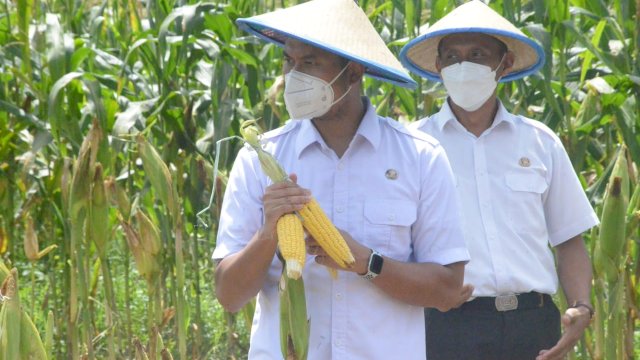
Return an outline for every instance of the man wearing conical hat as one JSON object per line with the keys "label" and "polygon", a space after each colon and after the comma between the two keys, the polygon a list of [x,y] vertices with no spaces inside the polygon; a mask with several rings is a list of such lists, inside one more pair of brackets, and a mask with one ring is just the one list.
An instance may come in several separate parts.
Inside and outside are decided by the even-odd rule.
{"label": "man wearing conical hat", "polygon": [[363,74],[409,88],[415,84],[386,46],[362,10],[353,0],[314,0],[292,7],[238,21],[239,26],[265,40],[283,47],[284,100],[292,120],[282,127],[267,133],[262,137],[263,149],[274,155],[293,181],[273,185],[262,173],[257,155],[245,147],[239,153],[232,169],[224,198],[214,258],[218,263],[216,270],[216,294],[221,304],[230,311],[237,311],[257,294],[257,301],[250,342],[249,359],[282,359],[280,347],[278,282],[283,268],[276,255],[276,221],[283,215],[300,209],[313,196],[337,228],[341,229],[355,259],[355,265],[332,278],[326,267],[341,270],[311,238],[307,240],[308,257],[301,276],[304,280],[310,326],[309,359],[425,359],[423,306],[448,309],[456,303],[462,288],[462,278],[468,255],[464,243],[451,170],[443,150],[432,138],[422,133],[409,131],[397,122],[377,115],[369,100],[361,95]]}
{"label": "man wearing conical hat", "polygon": [[[401,52],[401,61],[413,72],[433,81],[443,82],[448,94],[447,100],[437,114],[416,123],[416,127],[438,139],[446,151],[456,178],[458,194],[463,214],[465,237],[472,259],[466,267],[461,306],[447,312],[426,309],[428,360],[450,359],[562,359],[581,337],[593,314],[590,296],[592,275],[590,261],[580,234],[599,223],[559,139],[545,124],[508,112],[496,95],[497,83],[519,79],[538,70],[543,64],[544,54],[541,47],[481,1],[470,1],[458,7],[433,25],[423,34],[406,45]],[[558,279],[570,307],[561,317],[551,298],[557,289]],[[557,271],[551,247],[555,248]]]}

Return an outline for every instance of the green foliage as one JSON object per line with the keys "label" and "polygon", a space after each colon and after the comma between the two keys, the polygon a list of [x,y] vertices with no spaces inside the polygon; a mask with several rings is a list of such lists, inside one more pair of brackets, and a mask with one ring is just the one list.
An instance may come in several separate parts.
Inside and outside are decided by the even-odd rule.
{"label": "green foliage", "polygon": [[[133,338],[166,346],[176,358],[241,358],[246,356],[250,317],[225,313],[214,298],[211,255],[225,177],[211,178],[216,141],[239,133],[239,125],[244,119],[261,118],[263,128],[272,129],[288,120],[282,99],[281,50],[238,30],[233,21],[298,1],[259,1],[237,0],[205,2],[164,0],[143,2],[127,0],[97,2],[61,0],[0,2],[0,257],[20,270],[23,280],[22,302],[42,334],[53,309],[51,347],[54,359],[86,354],[94,358],[134,358]],[[542,44],[547,57],[542,72],[500,87],[501,98],[511,110],[544,122],[560,136],[598,214],[619,146],[627,146],[631,192],[637,189],[640,158],[640,18],[640,2],[627,0],[495,0],[489,4]],[[410,39],[462,2],[458,0],[362,0],[358,1],[395,54]],[[86,182],[76,179],[77,184],[94,190],[93,176],[99,163],[111,206],[103,215],[105,236],[103,260],[82,219],[70,216],[69,197],[80,189],[71,189],[73,168],[79,162],[81,146],[94,126],[103,131],[87,170]],[[446,96],[441,85],[421,80],[417,90],[411,91],[366,78],[364,92],[381,113],[406,123],[435,112]],[[134,209],[141,209],[159,228],[162,247],[158,285],[147,288],[128,246],[124,228],[139,232]],[[638,353],[637,311],[627,310],[640,299],[638,229],[629,225],[625,247],[623,321],[625,354]],[[42,245],[57,244],[57,249],[31,265],[23,251],[25,217],[31,217]],[[140,159],[137,135],[157,151],[153,161],[163,161],[161,175],[149,178],[150,163]],[[576,351],[580,358],[599,358],[601,343],[591,330]],[[233,141],[220,146],[220,174],[228,172],[240,143]],[[213,205],[206,214],[209,227],[199,224],[195,214],[207,206],[211,191],[216,191]],[[175,188],[177,199],[167,201],[158,177]],[[591,250],[599,237],[596,229],[585,237]],[[605,293],[597,279],[596,290]],[[154,324],[161,335],[155,339]]]}

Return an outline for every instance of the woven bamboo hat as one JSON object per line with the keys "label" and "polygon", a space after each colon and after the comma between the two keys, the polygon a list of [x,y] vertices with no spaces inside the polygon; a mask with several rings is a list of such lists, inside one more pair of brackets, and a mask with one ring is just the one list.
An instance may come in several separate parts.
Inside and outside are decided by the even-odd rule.
{"label": "woven bamboo hat", "polygon": [[365,72],[368,76],[404,87],[411,88],[416,87],[416,83],[388,48],[363,11],[353,0],[313,0],[295,6],[248,18],[243,18],[236,20],[239,27],[267,41],[283,46],[287,38],[295,39],[361,64],[365,67]]}
{"label": "woven bamboo hat", "polygon": [[505,43],[508,49],[515,54],[515,61],[511,71],[499,81],[504,82],[518,79],[535,72],[541,68],[544,63],[544,52],[541,46],[524,34],[510,22],[481,1],[477,0],[472,0],[458,7],[432,25],[423,34],[406,44],[401,51],[400,59],[404,66],[414,73],[433,81],[442,81],[435,65],[436,61],[438,44],[443,37],[456,33],[483,33],[494,37]]}

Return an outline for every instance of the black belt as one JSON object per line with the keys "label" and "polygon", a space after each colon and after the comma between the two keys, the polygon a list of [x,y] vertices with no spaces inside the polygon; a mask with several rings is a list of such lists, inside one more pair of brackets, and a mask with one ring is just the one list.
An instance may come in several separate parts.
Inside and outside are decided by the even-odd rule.
{"label": "black belt", "polygon": [[541,308],[547,303],[552,303],[551,295],[534,292],[529,292],[531,293],[504,295],[493,297],[477,297],[473,300],[465,303],[461,306],[461,309],[469,310],[490,311],[506,311],[528,309]]}

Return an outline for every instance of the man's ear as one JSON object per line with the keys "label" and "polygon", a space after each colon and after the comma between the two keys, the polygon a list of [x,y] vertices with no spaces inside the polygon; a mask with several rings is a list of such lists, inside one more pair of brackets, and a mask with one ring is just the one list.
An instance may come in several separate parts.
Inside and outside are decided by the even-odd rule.
{"label": "man's ear", "polygon": [[350,69],[346,69],[349,74],[348,79],[350,84],[354,84],[358,82],[361,82],[364,75],[365,69],[365,67],[361,64],[353,62],[352,62],[348,65]]}
{"label": "man's ear", "polygon": [[515,55],[512,51],[508,50],[505,56],[502,66],[502,70],[500,72],[499,77],[503,77],[510,73],[512,70],[513,66],[515,62]]}
{"label": "man's ear", "polygon": [[440,73],[440,72],[442,68],[441,69],[440,57],[438,56],[436,56],[435,61],[435,67],[438,73]]}

